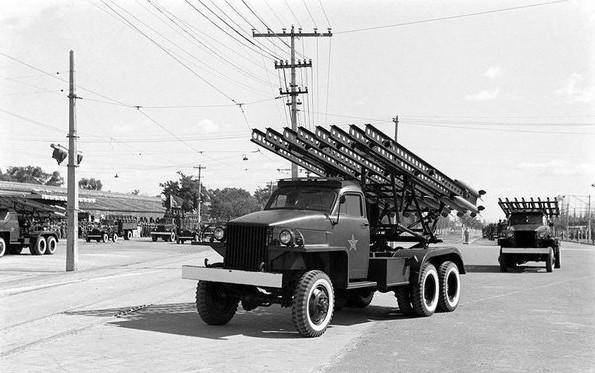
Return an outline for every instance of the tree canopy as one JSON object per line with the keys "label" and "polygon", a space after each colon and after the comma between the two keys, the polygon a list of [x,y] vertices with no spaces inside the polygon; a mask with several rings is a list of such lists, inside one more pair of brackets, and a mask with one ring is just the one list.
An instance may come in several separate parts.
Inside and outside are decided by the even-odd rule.
{"label": "tree canopy", "polygon": [[11,181],[16,182],[37,184],[53,186],[60,186],[64,184],[64,179],[57,170],[50,173],[46,173],[38,166],[29,166],[31,165],[23,167],[19,166],[9,166],[4,174],[0,169],[0,180],[5,181]]}
{"label": "tree canopy", "polygon": [[100,179],[90,178],[81,178],[79,181],[79,187],[80,189],[91,190],[95,190],[99,191],[102,190],[103,185]]}
{"label": "tree canopy", "polygon": [[[182,211],[189,212],[197,209],[199,198],[198,194],[199,188],[199,183],[197,179],[185,174],[178,170],[179,180],[169,180],[158,185],[163,188],[162,193],[166,198],[163,204],[166,209],[170,207],[171,196],[175,196],[182,200],[181,207]],[[203,186],[201,189],[201,200],[204,201],[209,199],[208,192]],[[205,215],[202,211],[201,215]]]}
{"label": "tree canopy", "polygon": [[247,191],[240,188],[225,188],[223,189],[216,189],[210,191],[212,195],[210,212],[211,218],[223,221],[228,221],[232,219],[261,209],[258,200]]}

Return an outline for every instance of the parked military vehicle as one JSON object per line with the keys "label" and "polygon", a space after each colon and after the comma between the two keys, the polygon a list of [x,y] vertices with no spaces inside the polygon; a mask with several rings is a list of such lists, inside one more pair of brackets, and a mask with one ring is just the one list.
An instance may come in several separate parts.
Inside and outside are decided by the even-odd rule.
{"label": "parked military vehicle", "polygon": [[173,215],[166,215],[162,218],[158,219],[154,227],[155,229],[150,232],[151,237],[153,242],[156,242],[160,237],[165,241],[172,242],[176,241],[176,233],[177,227]]}
{"label": "parked military vehicle", "polygon": [[560,268],[560,247],[558,239],[554,236],[552,219],[560,214],[557,198],[550,200],[533,199],[527,200],[523,198],[519,201],[516,197],[513,202],[506,198],[506,200],[499,199],[499,205],[506,215],[508,222],[506,229],[498,240],[500,247],[499,264],[502,272],[507,272],[509,268],[531,261],[544,261],[547,272],[552,272],[554,268]]}
{"label": "parked military vehicle", "polygon": [[0,198],[0,258],[7,253],[20,254],[23,248],[28,247],[32,255],[52,255],[56,252],[59,236],[56,227],[49,223],[51,219],[61,219],[64,215],[64,209],[54,206],[49,206],[33,201],[17,198]]}
{"label": "parked military vehicle", "polygon": [[461,214],[476,214],[484,208],[476,206],[477,198],[486,192],[475,190],[461,182],[450,178],[372,126],[368,124],[364,130],[352,125],[348,132],[334,126],[329,130],[318,126],[315,133],[301,127],[297,131],[287,128],[281,133],[269,128],[265,133],[254,129],[252,141],[320,177],[297,178],[279,181],[277,190],[271,196],[264,210],[240,217],[227,223],[222,242],[210,244],[224,258],[222,263],[182,266],[182,278],[198,280],[196,295],[197,310],[203,321],[212,325],[224,325],[232,319],[240,302],[245,311],[275,303],[292,309],[292,319],[296,330],[304,336],[315,337],[323,334],[331,321],[335,309],[348,304],[363,308],[371,302],[375,292],[394,292],[401,313],[430,316],[437,310],[447,312],[454,311],[458,306],[461,294],[460,274],[466,273],[462,257],[457,248],[438,245],[435,229],[439,217],[456,210]]}

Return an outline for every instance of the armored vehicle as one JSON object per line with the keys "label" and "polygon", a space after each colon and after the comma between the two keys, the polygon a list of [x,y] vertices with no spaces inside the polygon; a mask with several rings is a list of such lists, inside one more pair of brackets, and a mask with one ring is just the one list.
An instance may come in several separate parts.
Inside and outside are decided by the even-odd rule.
{"label": "armored vehicle", "polygon": [[20,254],[23,248],[28,247],[32,255],[54,254],[57,248],[59,236],[56,228],[49,223],[52,218],[62,218],[64,210],[54,206],[49,206],[33,201],[16,198],[2,198],[0,201],[0,257],[7,253]]}
{"label": "armored vehicle", "polygon": [[552,219],[560,214],[557,199],[551,200],[531,199],[526,201],[523,197],[520,201],[516,198],[511,202],[507,197],[506,200],[499,199],[499,205],[506,215],[508,222],[507,226],[498,240],[500,247],[499,264],[502,272],[506,272],[510,268],[531,261],[544,261],[547,272],[552,272],[554,268],[560,268],[560,245],[552,230],[553,224]]}
{"label": "armored vehicle", "polygon": [[157,241],[161,237],[165,241],[171,242],[176,241],[176,233],[177,227],[174,220],[174,217],[170,215],[167,215],[162,218],[158,219],[155,225],[155,230],[151,231],[150,234],[153,242]]}
{"label": "armored vehicle", "polygon": [[465,272],[461,254],[457,248],[435,245],[441,242],[435,234],[435,226],[441,214],[448,215],[452,208],[460,213],[477,214],[483,207],[476,207],[476,201],[483,191],[478,192],[464,184],[448,177],[371,125],[367,125],[364,130],[352,125],[348,132],[336,126],[326,129],[318,126],[315,133],[301,127],[296,131],[286,128],[282,134],[270,128],[265,132],[253,130],[252,141],[320,177],[297,178],[279,181],[277,190],[273,193],[264,210],[240,217],[227,223],[222,242],[210,244],[224,258],[222,263],[182,266],[182,278],[198,280],[196,295],[197,310],[203,321],[212,325],[227,324],[235,314],[240,302],[245,311],[275,303],[285,307],[291,307],[293,324],[302,336],[315,337],[324,334],[336,309],[348,304],[364,308],[371,302],[375,292],[394,292],[401,313],[430,316],[437,310],[447,312],[454,311],[458,306],[461,294],[460,274]]}

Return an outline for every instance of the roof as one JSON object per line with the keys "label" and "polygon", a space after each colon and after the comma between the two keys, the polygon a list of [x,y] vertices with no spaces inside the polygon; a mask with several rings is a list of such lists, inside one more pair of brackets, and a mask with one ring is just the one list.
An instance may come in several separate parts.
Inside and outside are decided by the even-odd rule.
{"label": "roof", "polygon": [[[165,211],[160,197],[142,196],[121,193],[87,190],[79,189],[79,209],[84,212],[89,212],[98,211],[107,213],[124,214],[143,214],[162,215]],[[66,203],[67,199],[67,189],[62,187],[23,183],[0,181],[0,199],[4,196],[9,197],[20,197],[28,199],[46,201],[55,201]]]}

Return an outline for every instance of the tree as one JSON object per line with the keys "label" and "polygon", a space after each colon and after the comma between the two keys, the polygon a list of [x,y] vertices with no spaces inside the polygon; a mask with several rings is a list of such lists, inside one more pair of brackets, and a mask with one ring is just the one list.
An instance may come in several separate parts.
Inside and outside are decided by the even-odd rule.
{"label": "tree", "polygon": [[139,189],[135,189],[131,192],[129,193],[132,195],[136,195],[136,196],[140,194],[140,190]]}
{"label": "tree", "polygon": [[256,189],[254,193],[254,197],[256,200],[261,209],[265,206],[269,199],[272,193],[272,188],[268,187],[263,188],[259,187],[261,188]]}
{"label": "tree", "polygon": [[212,195],[210,213],[212,218],[219,220],[228,221],[234,218],[256,211],[260,210],[260,206],[256,198],[247,191],[240,188],[223,188],[209,191]]}
{"label": "tree", "polygon": [[80,189],[91,190],[95,190],[99,191],[102,190],[102,185],[103,187],[101,180],[93,178],[81,178],[78,183]]}
{"label": "tree", "polygon": [[64,184],[64,179],[57,170],[50,174],[45,172],[38,166],[28,166],[24,167],[16,166],[7,167],[5,174],[0,171],[0,180],[24,183],[40,184],[43,185],[60,186]]}
{"label": "tree", "polygon": [[[197,209],[199,200],[198,192],[199,190],[199,185],[198,180],[189,175],[186,175],[180,171],[176,172],[180,177],[178,181],[170,180],[159,184],[163,189],[162,193],[166,198],[163,203],[164,207],[169,208],[171,196],[174,196],[182,200],[181,205],[182,211],[189,212]],[[209,199],[208,191],[203,186],[201,189],[201,199],[203,202]],[[201,216],[205,216],[205,212],[201,211]]]}

